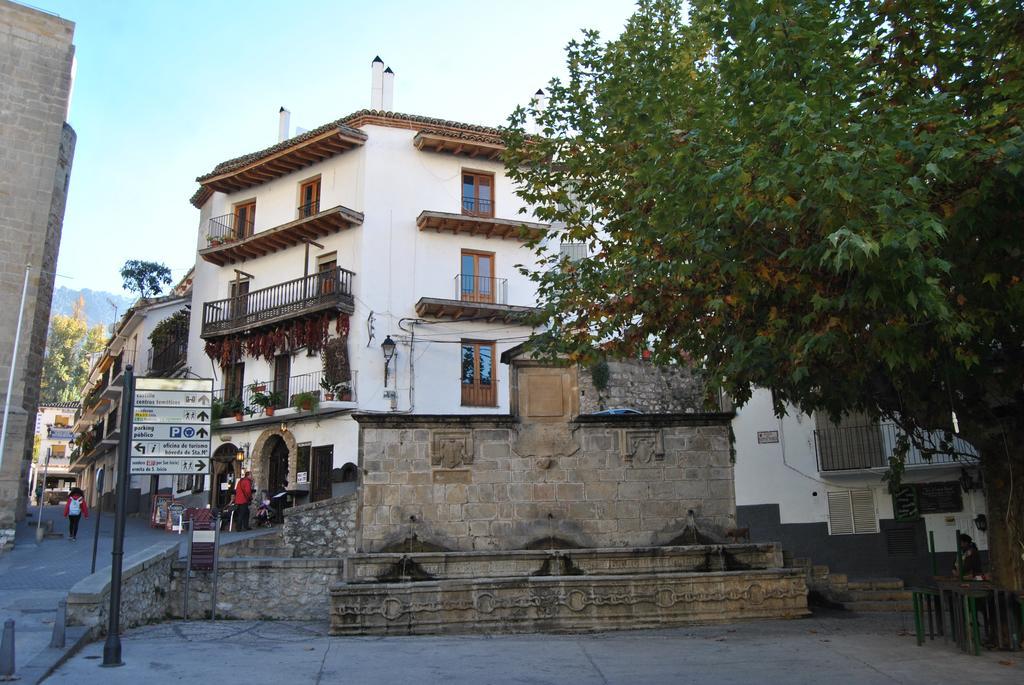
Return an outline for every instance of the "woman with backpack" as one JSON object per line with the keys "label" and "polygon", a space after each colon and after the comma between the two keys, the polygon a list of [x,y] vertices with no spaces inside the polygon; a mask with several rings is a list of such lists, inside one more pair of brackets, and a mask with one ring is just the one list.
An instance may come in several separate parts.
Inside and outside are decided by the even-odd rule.
{"label": "woman with backpack", "polygon": [[70,490],[69,498],[66,503],[63,516],[69,520],[69,539],[73,541],[76,540],[80,520],[83,515],[88,519],[88,508],[84,497],[84,493],[79,487],[75,487]]}

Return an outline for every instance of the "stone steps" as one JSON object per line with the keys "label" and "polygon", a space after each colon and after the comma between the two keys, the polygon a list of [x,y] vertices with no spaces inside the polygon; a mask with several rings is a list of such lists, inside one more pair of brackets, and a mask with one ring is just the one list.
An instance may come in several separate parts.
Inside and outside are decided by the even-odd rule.
{"label": "stone steps", "polygon": [[907,612],[912,611],[912,593],[905,590],[903,580],[891,578],[877,578],[875,579],[858,579],[848,581],[847,599],[842,602],[848,610],[863,612]]}
{"label": "stone steps", "polygon": [[289,558],[293,556],[293,547],[285,543],[281,529],[277,529],[267,533],[247,538],[222,545],[220,552],[222,558],[244,559]]}

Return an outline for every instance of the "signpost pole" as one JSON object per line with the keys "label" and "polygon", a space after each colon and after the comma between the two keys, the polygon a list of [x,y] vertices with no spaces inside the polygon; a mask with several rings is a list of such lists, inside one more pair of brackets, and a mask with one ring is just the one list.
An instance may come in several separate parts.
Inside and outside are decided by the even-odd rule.
{"label": "signpost pole", "polygon": [[110,603],[106,641],[104,645],[102,666],[107,667],[123,666],[121,656],[120,625],[120,607],[125,524],[129,481],[129,453],[131,442],[134,395],[134,380],[133,365],[129,364],[124,367],[120,423],[120,436],[118,452],[115,519],[112,556]]}
{"label": "signpost pole", "polygon": [[218,587],[218,564],[219,548],[220,526],[220,517],[219,513],[215,513],[214,518],[214,547],[212,577],[212,592],[211,619],[216,622],[216,614]]}
{"label": "signpost pole", "polygon": [[102,468],[97,472],[96,483],[95,516],[95,521],[94,538],[92,552],[91,574],[95,573],[98,543],[98,539],[100,530],[102,507],[101,496],[102,498],[102,488],[105,470]]}
{"label": "signpost pole", "polygon": [[192,547],[193,549],[192,538],[194,528],[190,517],[187,523],[188,527],[188,546],[187,559],[184,583],[184,596],[183,619],[187,621],[189,612],[189,601],[190,579],[192,572]]}

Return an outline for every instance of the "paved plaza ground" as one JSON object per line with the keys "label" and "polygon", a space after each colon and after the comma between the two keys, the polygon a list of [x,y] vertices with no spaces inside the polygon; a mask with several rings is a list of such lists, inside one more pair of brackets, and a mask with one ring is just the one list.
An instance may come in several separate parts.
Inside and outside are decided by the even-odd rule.
{"label": "paved plaza ground", "polygon": [[122,640],[123,667],[100,668],[103,643],[93,643],[56,671],[46,684],[101,682],[108,684],[223,682],[384,684],[407,683],[574,685],[697,683],[870,684],[917,683],[924,685],[963,683],[980,685],[1024,682],[1024,656],[993,651],[974,658],[941,641],[916,647],[908,615],[857,615],[846,612],[830,612],[807,619],[577,635],[339,638],[327,637],[327,623],[225,621],[166,623],[127,631]]}
{"label": "paved plaza ground", "polygon": [[[910,615],[819,612],[807,619],[581,635],[337,638],[327,637],[327,621],[310,623],[233,621],[170,622],[128,630],[122,637],[123,668],[100,669],[103,641],[88,644],[48,678],[45,683],[235,683],[350,683],[362,685],[405,683],[512,683],[542,685],[669,683],[767,683],[837,685],[846,683],[1005,684],[1024,682],[1024,653],[988,652],[979,657],[966,656],[941,638],[922,647],[915,646]],[[84,523],[77,542],[49,538],[37,547],[30,521],[20,525],[16,550],[0,557],[0,619],[16,619],[18,672],[28,684],[42,676],[40,662],[56,658],[47,650],[57,601],[89,571],[94,518]],[[126,555],[156,544],[173,544],[177,536],[149,528],[146,519],[129,519],[126,535]],[[104,515],[97,568],[109,566],[112,519]],[[61,508],[49,507],[43,517],[57,520],[57,530],[62,530]]]}

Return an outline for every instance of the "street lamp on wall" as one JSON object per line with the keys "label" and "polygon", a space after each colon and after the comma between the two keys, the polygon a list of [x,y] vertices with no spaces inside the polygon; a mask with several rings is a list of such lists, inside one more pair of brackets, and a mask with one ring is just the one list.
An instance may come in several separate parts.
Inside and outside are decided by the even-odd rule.
{"label": "street lamp on wall", "polygon": [[396,349],[396,344],[390,336],[389,334],[382,343],[381,346],[385,361],[385,388],[388,388],[389,372],[389,365],[392,358],[394,357]]}

